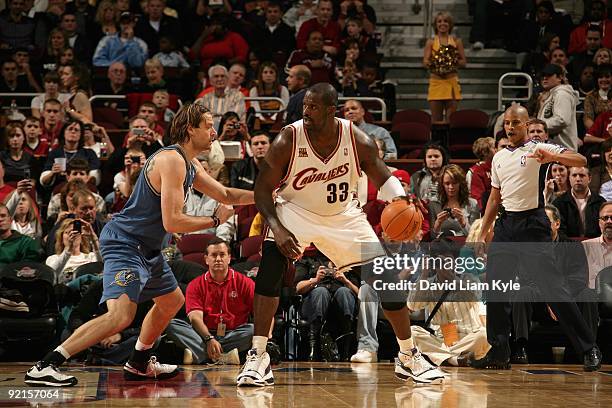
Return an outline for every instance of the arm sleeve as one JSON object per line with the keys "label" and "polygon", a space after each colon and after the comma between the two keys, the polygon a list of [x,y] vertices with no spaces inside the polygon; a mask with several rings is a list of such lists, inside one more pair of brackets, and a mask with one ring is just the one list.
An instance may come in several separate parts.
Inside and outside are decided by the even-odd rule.
{"label": "arm sleeve", "polygon": [[386,148],[384,158],[385,160],[392,159],[396,159],[398,154],[396,146],[394,141],[390,133],[386,129],[382,128],[379,131],[379,137],[384,141]]}
{"label": "arm sleeve", "polygon": [[111,63],[110,59],[108,55],[109,51],[109,41],[111,37],[103,37],[99,42],[94,53],[92,60],[93,66],[107,66]]}
{"label": "arm sleeve", "polygon": [[492,187],[499,188],[500,188],[500,182],[499,177],[497,173],[496,166],[496,161],[494,156],[491,169],[491,183]]}
{"label": "arm sleeve", "polygon": [[131,67],[139,67],[143,66],[148,54],[148,48],[145,42],[141,40],[132,39],[126,43],[125,48],[126,46],[127,62]]}
{"label": "arm sleeve", "polygon": [[185,297],[186,299],[185,301],[186,313],[188,316],[191,311],[197,310],[204,311],[205,294],[200,290],[199,279],[195,279],[188,284]]}

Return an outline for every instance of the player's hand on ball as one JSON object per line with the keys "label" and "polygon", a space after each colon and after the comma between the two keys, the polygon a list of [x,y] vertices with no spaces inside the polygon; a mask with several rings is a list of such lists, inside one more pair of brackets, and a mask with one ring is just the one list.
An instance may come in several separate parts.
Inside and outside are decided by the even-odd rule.
{"label": "player's hand on ball", "polygon": [[233,216],[234,212],[233,206],[224,204],[220,204],[216,209],[214,214],[219,220],[221,224],[225,223],[229,218]]}
{"label": "player's hand on ball", "polygon": [[273,231],[274,237],[277,246],[283,255],[290,259],[296,259],[300,257],[302,253],[302,251],[295,236],[289,231],[283,227],[280,227]]}

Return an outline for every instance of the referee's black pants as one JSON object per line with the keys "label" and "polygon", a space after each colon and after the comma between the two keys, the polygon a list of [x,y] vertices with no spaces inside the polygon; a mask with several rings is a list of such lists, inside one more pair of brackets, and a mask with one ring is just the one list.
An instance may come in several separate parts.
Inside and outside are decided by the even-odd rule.
{"label": "referee's black pants", "polygon": [[536,285],[542,297],[542,301],[548,304],[557,317],[562,328],[578,353],[584,353],[596,345],[592,330],[587,325],[565,283],[563,272],[558,270],[555,264],[551,233],[550,222],[543,208],[513,213],[507,212],[496,221],[493,241],[489,249],[487,263],[487,280],[490,290],[486,293],[487,307],[487,335],[489,343],[493,346],[498,358],[503,359],[510,356],[509,334],[512,326],[511,319],[511,303],[513,292],[502,293],[494,288],[493,283],[516,281],[520,271],[528,275],[530,280]]}

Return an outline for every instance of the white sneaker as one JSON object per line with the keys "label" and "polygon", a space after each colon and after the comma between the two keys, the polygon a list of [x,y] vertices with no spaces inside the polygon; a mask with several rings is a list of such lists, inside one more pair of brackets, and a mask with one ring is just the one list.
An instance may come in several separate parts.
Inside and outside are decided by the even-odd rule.
{"label": "white sneaker", "polygon": [[358,350],[357,353],[352,356],[351,356],[350,360],[351,362],[360,363],[375,363],[378,361],[377,358],[377,354],[378,353],[365,350]]}
{"label": "white sneaker", "polygon": [[158,362],[156,356],[151,356],[144,372],[132,367],[128,361],[123,368],[125,380],[143,380],[152,379],[161,380],[171,378],[175,376],[179,373],[178,366],[176,365],[162,364]]}
{"label": "white sneaker", "polygon": [[247,354],[246,362],[243,367],[237,378],[237,386],[259,386],[261,387],[274,384],[273,374],[271,369],[270,358],[267,352],[262,353],[261,355],[257,355],[257,351],[255,349],[251,349]]}
{"label": "white sneaker", "polygon": [[220,363],[230,365],[240,365],[239,353],[237,348],[235,348],[226,353],[221,354],[221,356],[219,360]]}
{"label": "white sneaker", "polygon": [[63,374],[53,365],[42,366],[41,362],[39,362],[27,371],[24,381],[29,385],[37,386],[36,385],[59,387],[75,386],[78,382],[76,377]]}
{"label": "white sneaker", "polygon": [[476,41],[472,46],[472,50],[476,51],[480,51],[480,50],[484,49],[484,44],[482,42],[478,41]]}
{"label": "white sneaker", "polygon": [[443,383],[446,374],[438,368],[427,361],[423,356],[419,350],[415,348],[410,352],[399,352],[398,356],[395,360],[395,376],[401,380],[406,381],[411,378],[416,383],[439,384]]}

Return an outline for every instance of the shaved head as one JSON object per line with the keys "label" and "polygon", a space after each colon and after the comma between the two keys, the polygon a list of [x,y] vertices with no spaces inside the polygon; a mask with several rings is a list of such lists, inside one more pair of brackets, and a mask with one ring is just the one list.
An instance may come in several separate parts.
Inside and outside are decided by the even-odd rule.
{"label": "shaved head", "polygon": [[318,83],[310,87],[307,92],[312,94],[316,94],[321,96],[322,102],[327,106],[333,106],[333,107],[337,106],[338,100],[338,95],[336,90],[330,83]]}
{"label": "shaved head", "polygon": [[529,115],[527,109],[517,103],[513,103],[504,113],[504,129],[512,146],[518,146],[523,144],[527,139],[528,131]]}
{"label": "shaved head", "polygon": [[510,107],[506,109],[505,114],[505,115],[509,115],[510,114],[515,115],[526,121],[530,120],[529,119],[529,114],[526,108],[521,105],[517,103],[513,103]]}

